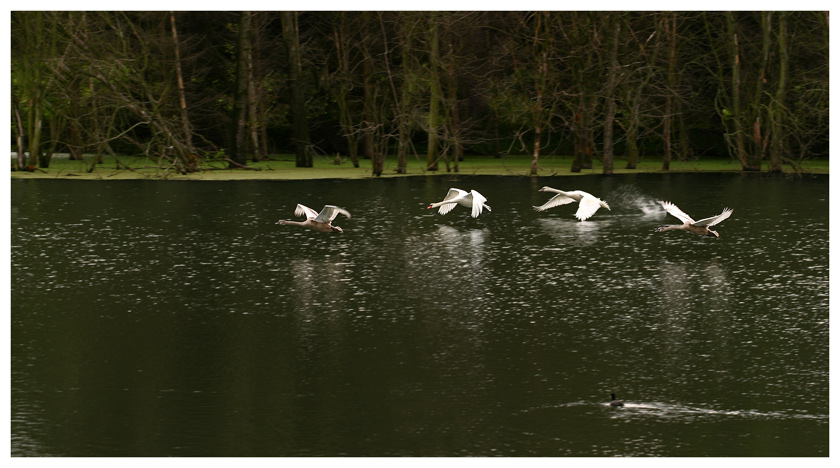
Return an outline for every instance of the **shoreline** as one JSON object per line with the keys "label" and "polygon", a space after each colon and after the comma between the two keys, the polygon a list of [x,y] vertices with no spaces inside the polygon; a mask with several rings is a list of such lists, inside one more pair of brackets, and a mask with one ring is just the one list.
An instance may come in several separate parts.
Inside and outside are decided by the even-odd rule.
{"label": "shoreline", "polygon": [[[64,180],[171,180],[175,181],[300,180],[314,180],[327,179],[350,180],[415,177],[466,176],[510,176],[529,177],[530,156],[506,156],[499,158],[488,156],[467,156],[460,164],[456,173],[452,161],[448,172],[444,162],[439,162],[439,171],[426,171],[418,160],[409,161],[406,174],[396,173],[396,160],[387,157],[384,170],[380,176],[372,175],[370,160],[359,160],[360,167],[356,168],[346,159],[335,165],[335,159],[323,156],[316,158],[312,168],[295,168],[293,159],[275,159],[248,163],[248,169],[230,169],[223,161],[210,161],[203,163],[198,172],[181,174],[172,169],[161,169],[152,159],[139,157],[107,157],[90,172],[90,161],[54,157],[48,169],[37,168],[33,171],[11,171],[11,180],[43,179]],[[712,159],[688,161],[671,161],[670,171],[662,171],[662,160],[641,160],[635,169],[625,169],[626,161],[616,159],[613,175],[636,174],[718,173],[731,174],[735,173],[776,175],[765,171],[743,171],[736,161],[729,159]],[[605,175],[599,161],[594,161],[593,168],[571,173],[571,157],[545,156],[541,158],[539,173],[533,177]],[[801,171],[797,171],[789,165],[783,165],[782,175],[829,175],[828,159],[803,161]]]}

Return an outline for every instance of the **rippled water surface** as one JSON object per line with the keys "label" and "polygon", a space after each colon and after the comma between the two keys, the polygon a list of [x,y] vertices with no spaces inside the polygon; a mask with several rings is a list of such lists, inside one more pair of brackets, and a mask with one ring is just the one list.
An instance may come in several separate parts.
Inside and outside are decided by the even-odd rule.
{"label": "rippled water surface", "polygon": [[[235,182],[84,181],[12,180],[11,230],[12,456],[828,456],[829,221],[827,177],[784,179],[757,176],[677,174],[574,178],[448,177],[345,181]],[[735,209],[733,216],[717,227],[719,240],[677,232],[653,233],[654,227],[675,222],[655,202],[669,199],[697,219],[718,214],[725,205]],[[319,210],[325,203],[343,206],[354,216],[335,220],[346,234],[334,236],[274,222],[292,218],[297,202]],[[551,195],[536,191],[542,186],[587,190],[611,204],[586,222],[576,221],[574,204],[534,212]],[[443,217],[424,207],[442,199],[450,186],[481,191],[493,210],[474,220],[462,206]],[[606,404],[613,390],[627,405],[614,411]]]}

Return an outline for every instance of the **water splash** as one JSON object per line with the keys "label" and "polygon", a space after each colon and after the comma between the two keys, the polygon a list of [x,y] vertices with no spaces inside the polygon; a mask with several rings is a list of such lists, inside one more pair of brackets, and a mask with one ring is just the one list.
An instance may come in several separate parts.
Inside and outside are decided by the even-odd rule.
{"label": "water splash", "polygon": [[575,401],[565,403],[549,404],[522,410],[522,413],[529,413],[547,410],[556,410],[566,408],[588,408],[594,410],[610,409],[610,414],[614,417],[630,418],[641,417],[651,417],[667,419],[693,418],[706,416],[715,417],[731,417],[753,419],[791,419],[828,420],[829,414],[812,414],[794,410],[778,411],[761,411],[753,409],[719,409],[660,402],[624,402],[624,407],[613,407],[607,402],[594,403],[590,401]]}
{"label": "water splash", "polygon": [[[792,411],[760,411],[752,409],[719,409],[658,402],[625,402],[623,407],[615,408],[617,412],[623,411],[633,415],[646,415],[664,418],[675,418],[701,416],[722,416],[761,419],[828,419],[828,415],[818,415]],[[611,408],[609,403],[602,403],[604,407]]]}
{"label": "water splash", "polygon": [[651,196],[643,193],[636,185],[630,184],[626,184],[618,187],[609,194],[609,202],[614,211],[633,211],[637,214],[640,212],[643,217],[659,217],[663,215],[664,211],[657,198]]}

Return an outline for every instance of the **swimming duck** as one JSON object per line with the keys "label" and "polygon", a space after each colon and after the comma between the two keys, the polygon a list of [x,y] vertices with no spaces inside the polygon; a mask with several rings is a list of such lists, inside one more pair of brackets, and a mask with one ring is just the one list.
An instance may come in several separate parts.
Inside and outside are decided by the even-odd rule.
{"label": "swimming duck", "polygon": [[592,195],[586,192],[579,190],[568,192],[545,186],[538,190],[558,193],[541,206],[535,206],[534,209],[538,211],[543,211],[549,208],[574,202],[579,202],[579,207],[574,216],[583,221],[591,217],[601,207],[611,210],[607,203]]}
{"label": "swimming duck", "polygon": [[611,407],[623,407],[625,403],[621,400],[617,400],[615,394],[611,392],[611,399],[610,403],[609,403]]}
{"label": "swimming duck", "polygon": [[672,230],[684,230],[691,233],[703,236],[720,237],[719,233],[708,228],[718,224],[729,217],[734,210],[729,208],[724,208],[721,214],[711,217],[695,221],[688,215],[671,202],[665,201],[660,201],[662,205],[667,212],[684,223],[681,225],[672,225],[656,228],[653,232],[660,232]]}
{"label": "swimming duck", "polygon": [[339,227],[331,224],[338,214],[342,214],[349,219],[352,217],[348,211],[333,205],[325,205],[320,213],[302,204],[298,204],[294,212],[295,216],[305,216],[306,220],[301,222],[288,220],[280,220],[275,224],[294,225],[306,227],[321,232],[332,232],[343,233],[343,230]]}
{"label": "swimming duck", "polygon": [[441,202],[431,203],[426,209],[439,208],[439,214],[444,215],[451,211],[455,206],[459,204],[471,209],[471,217],[476,218],[482,213],[483,209],[491,211],[490,207],[484,203],[488,200],[474,189],[469,192],[455,188],[451,188],[446,196]]}

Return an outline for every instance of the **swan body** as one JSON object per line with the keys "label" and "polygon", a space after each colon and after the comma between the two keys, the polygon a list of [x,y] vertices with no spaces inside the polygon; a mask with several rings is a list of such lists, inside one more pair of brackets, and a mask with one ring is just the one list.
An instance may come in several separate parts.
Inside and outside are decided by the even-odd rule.
{"label": "swan body", "polygon": [[332,225],[332,221],[340,214],[345,216],[349,219],[352,217],[348,211],[333,205],[325,205],[320,213],[302,204],[298,204],[294,212],[295,216],[303,216],[306,218],[303,222],[286,220],[279,220],[276,224],[303,226],[321,232],[331,232],[344,233],[340,227]]}
{"label": "swan body", "polygon": [[609,403],[611,407],[623,407],[625,403],[621,400],[617,400],[614,393],[611,393],[611,399],[610,403]]}
{"label": "swan body", "polygon": [[541,211],[557,206],[575,202],[579,202],[579,207],[574,216],[581,221],[588,219],[600,208],[610,209],[607,203],[592,195],[586,192],[579,190],[568,192],[545,186],[538,190],[543,191],[552,192],[557,194],[541,206],[535,206],[534,210]]}
{"label": "swan body", "polygon": [[440,202],[430,204],[426,209],[439,208],[439,214],[444,215],[451,211],[455,206],[459,204],[471,209],[471,216],[476,219],[484,210],[491,211],[490,207],[484,203],[488,200],[477,191],[473,190],[469,192],[451,187],[445,198]]}
{"label": "swan body", "polygon": [[656,228],[653,232],[662,232],[672,230],[684,230],[691,233],[703,236],[720,237],[719,233],[708,228],[728,219],[734,210],[730,208],[724,208],[721,214],[711,217],[695,221],[688,215],[671,202],[665,201],[661,201],[662,206],[668,213],[682,221],[683,225],[672,225]]}

